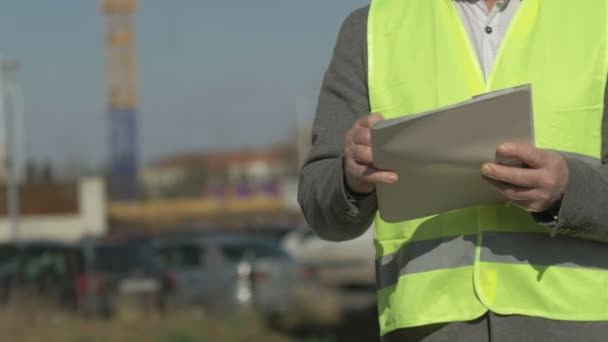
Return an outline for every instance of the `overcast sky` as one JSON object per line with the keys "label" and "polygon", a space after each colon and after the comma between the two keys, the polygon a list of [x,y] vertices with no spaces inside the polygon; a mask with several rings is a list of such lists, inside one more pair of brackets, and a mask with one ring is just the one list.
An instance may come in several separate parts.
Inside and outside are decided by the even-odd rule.
{"label": "overcast sky", "polygon": [[[250,1],[246,0],[207,1],[203,0],[139,0],[139,10],[137,14],[137,48],[139,68],[139,110],[140,152],[144,162],[174,153],[221,148],[237,148],[266,145],[285,139],[295,121],[296,103],[307,112],[311,121],[321,80],[330,58],[340,24],[351,11],[366,4],[363,0]],[[0,15],[0,53],[2,57],[18,58],[23,65],[19,77],[26,101],[26,115],[27,152],[31,159],[60,161],[81,160],[91,165],[101,165],[107,157],[107,125],[104,93],[103,22],[98,10],[98,2],[93,0],[60,0],[52,1],[14,0],[5,2]],[[237,132],[230,130],[238,123],[241,127]]]}

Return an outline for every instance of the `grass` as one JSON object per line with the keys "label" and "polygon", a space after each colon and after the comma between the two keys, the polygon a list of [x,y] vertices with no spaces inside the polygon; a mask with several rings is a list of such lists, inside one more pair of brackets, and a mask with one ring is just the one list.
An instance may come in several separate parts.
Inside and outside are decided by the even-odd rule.
{"label": "grass", "polygon": [[71,314],[35,307],[0,310],[0,335],[3,341],[30,342],[121,342],[129,341],[164,342],[232,341],[247,342],[267,341],[272,342],[293,342],[294,340],[270,331],[265,328],[258,316],[250,312],[246,312],[222,319],[189,313],[176,313],[164,316],[139,316],[126,319],[99,320],[85,319]]}

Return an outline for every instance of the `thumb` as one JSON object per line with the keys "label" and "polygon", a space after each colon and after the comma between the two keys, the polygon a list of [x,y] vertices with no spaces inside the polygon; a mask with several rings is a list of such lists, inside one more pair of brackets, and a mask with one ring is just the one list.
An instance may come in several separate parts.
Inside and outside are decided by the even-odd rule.
{"label": "thumb", "polygon": [[361,126],[366,127],[372,127],[374,123],[378,122],[379,121],[384,120],[384,117],[380,114],[374,113],[365,117],[361,122]]}

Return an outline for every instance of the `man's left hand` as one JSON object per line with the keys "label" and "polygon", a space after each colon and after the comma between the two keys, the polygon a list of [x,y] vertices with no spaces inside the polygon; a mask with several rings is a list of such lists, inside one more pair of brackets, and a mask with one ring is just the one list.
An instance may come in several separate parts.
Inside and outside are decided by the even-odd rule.
{"label": "man's left hand", "polygon": [[562,198],[568,183],[569,173],[567,162],[561,155],[555,152],[536,148],[530,145],[511,143],[506,143],[499,146],[496,151],[496,160],[519,160],[525,165],[521,167],[514,167],[502,165],[495,163],[484,163],[481,168],[481,172],[484,177],[493,187],[506,196],[509,202],[531,212],[540,212],[554,208]]}

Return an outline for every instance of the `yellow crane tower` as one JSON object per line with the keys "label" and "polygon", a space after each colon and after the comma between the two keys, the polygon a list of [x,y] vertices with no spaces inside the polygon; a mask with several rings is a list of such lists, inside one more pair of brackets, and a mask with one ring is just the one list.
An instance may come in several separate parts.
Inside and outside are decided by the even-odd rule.
{"label": "yellow crane tower", "polygon": [[100,9],[105,18],[105,43],[107,108],[109,116],[111,195],[114,199],[132,199],[136,197],[138,192],[137,174],[138,170],[137,135],[137,72],[135,50],[134,15],[137,9],[137,0],[101,0]]}

